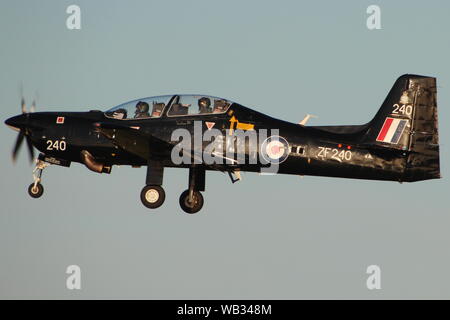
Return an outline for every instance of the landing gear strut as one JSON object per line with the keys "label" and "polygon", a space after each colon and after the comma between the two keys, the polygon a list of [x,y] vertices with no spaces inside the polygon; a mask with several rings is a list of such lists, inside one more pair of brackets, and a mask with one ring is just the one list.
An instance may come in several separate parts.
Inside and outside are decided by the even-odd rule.
{"label": "landing gear strut", "polygon": [[33,171],[33,178],[34,182],[28,187],[28,192],[30,196],[34,198],[38,198],[42,196],[44,191],[44,189],[41,183],[42,172],[49,164],[43,161],[39,160],[37,160],[36,166],[34,170]]}
{"label": "landing gear strut", "polygon": [[205,170],[197,168],[189,168],[189,189],[184,191],[181,195],[179,199],[179,203],[182,209],[187,213],[192,214],[196,213],[202,209],[204,202],[203,195],[199,192],[205,190]]}

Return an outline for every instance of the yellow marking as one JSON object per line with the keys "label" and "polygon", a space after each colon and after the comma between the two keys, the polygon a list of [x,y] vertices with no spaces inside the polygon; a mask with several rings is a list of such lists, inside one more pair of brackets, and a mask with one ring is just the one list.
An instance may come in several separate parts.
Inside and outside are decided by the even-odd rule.
{"label": "yellow marking", "polygon": [[244,123],[239,123],[238,121],[236,128],[236,129],[247,130],[253,130],[254,128],[254,124]]}
{"label": "yellow marking", "polygon": [[234,127],[234,123],[239,121],[233,116],[232,116],[229,121],[230,121],[229,135],[232,135]]}
{"label": "yellow marking", "polygon": [[245,130],[253,130],[254,128],[254,124],[246,123],[242,123],[237,120],[233,115],[229,120],[230,122],[229,135],[232,135],[233,133],[234,127],[234,123],[236,123],[236,129]]}
{"label": "yellow marking", "polygon": [[235,112],[232,110],[230,110],[228,113],[229,117],[230,116]]}

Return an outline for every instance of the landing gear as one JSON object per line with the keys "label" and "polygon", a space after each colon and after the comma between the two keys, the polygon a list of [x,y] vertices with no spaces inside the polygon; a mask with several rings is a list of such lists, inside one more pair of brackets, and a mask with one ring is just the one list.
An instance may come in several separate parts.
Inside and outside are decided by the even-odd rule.
{"label": "landing gear", "polygon": [[164,189],[160,186],[154,185],[147,185],[142,189],[140,198],[144,206],[148,207],[146,208],[154,209],[159,207],[164,203],[165,199],[165,193]]}
{"label": "landing gear", "polygon": [[38,183],[37,184],[33,183],[29,185],[28,190],[29,195],[34,198],[38,198],[41,197],[44,191],[42,184]]}
{"label": "landing gear", "polygon": [[142,189],[140,197],[141,201],[145,207],[151,209],[155,209],[159,207],[164,203],[165,199],[165,190],[161,187],[163,180],[163,173],[164,167],[160,163],[155,161],[149,160],[147,167],[146,186]]}
{"label": "landing gear", "polygon": [[205,170],[200,168],[193,167],[189,169],[189,189],[183,192],[180,197],[179,203],[183,211],[187,213],[192,214],[196,213],[202,209],[204,202],[203,195],[199,192],[205,190]]}
{"label": "landing gear", "polygon": [[[144,206],[150,209],[155,209],[160,207],[165,201],[165,190],[162,188],[164,168],[160,161],[148,160],[147,167],[146,186],[141,190],[140,199]],[[202,209],[204,201],[201,191],[205,191],[205,169],[201,167],[193,167],[189,169],[189,187],[181,195],[179,199],[179,203],[183,211],[190,214],[196,213]]]}
{"label": "landing gear", "polygon": [[28,187],[28,192],[30,196],[34,198],[38,198],[42,196],[44,189],[41,183],[42,172],[49,164],[41,160],[37,160],[36,166],[34,170],[33,171],[33,178],[34,182]]}
{"label": "landing gear", "polygon": [[187,213],[192,214],[196,213],[202,209],[204,201],[202,194],[198,191],[193,191],[191,196],[189,195],[190,191],[189,190],[185,190],[181,195],[179,199],[179,203],[182,209]]}

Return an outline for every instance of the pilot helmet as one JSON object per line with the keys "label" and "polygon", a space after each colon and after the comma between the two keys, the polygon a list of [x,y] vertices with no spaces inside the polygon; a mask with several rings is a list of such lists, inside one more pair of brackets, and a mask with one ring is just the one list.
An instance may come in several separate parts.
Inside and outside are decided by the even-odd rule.
{"label": "pilot helmet", "polygon": [[149,112],[149,104],[145,102],[141,101],[139,101],[136,105],[136,112],[142,113],[146,113]]}
{"label": "pilot helmet", "polygon": [[206,97],[202,97],[202,98],[198,100],[198,105],[200,109],[206,109],[210,107],[211,103],[210,99]]}

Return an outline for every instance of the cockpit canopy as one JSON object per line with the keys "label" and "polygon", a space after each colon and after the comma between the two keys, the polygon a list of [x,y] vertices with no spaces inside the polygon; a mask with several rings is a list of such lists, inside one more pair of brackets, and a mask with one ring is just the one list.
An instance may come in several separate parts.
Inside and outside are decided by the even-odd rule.
{"label": "cockpit canopy", "polygon": [[127,102],[110,109],[105,112],[106,116],[117,119],[128,120],[133,119],[158,118],[165,114],[169,117],[176,117],[181,116],[213,114],[225,113],[233,102],[222,98],[202,95],[167,95],[163,96],[158,96],[139,99]]}

